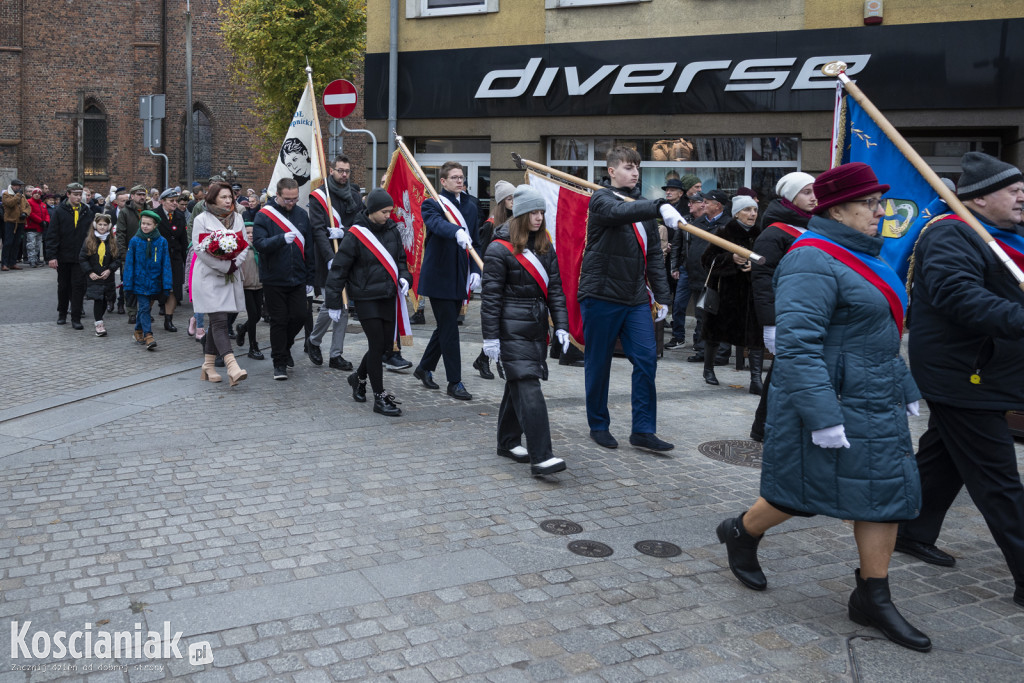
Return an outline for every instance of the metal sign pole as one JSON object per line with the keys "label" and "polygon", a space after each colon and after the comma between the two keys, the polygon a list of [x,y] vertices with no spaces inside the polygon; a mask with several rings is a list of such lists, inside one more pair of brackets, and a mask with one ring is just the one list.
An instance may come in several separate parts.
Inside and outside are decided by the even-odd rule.
{"label": "metal sign pole", "polygon": [[343,130],[347,132],[356,133],[367,133],[371,138],[373,147],[372,150],[372,179],[371,183],[367,183],[367,193],[374,188],[379,186],[379,180],[377,177],[377,168],[376,153],[377,141],[373,132],[365,129],[350,129],[345,126],[343,119],[337,119],[340,123]]}

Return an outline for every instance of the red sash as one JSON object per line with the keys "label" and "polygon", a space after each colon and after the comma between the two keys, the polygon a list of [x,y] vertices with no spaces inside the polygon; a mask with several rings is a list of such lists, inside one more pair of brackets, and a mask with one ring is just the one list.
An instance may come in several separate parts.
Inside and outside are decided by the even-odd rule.
{"label": "red sash", "polygon": [[305,238],[299,230],[271,207],[264,207],[259,213],[268,217],[279,227],[286,233],[293,232],[297,235],[293,244],[299,248],[300,252],[304,259],[304,244]]}
{"label": "red sash", "polygon": [[362,226],[352,225],[349,230],[374,256],[391,277],[398,291],[396,306],[396,325],[395,332],[396,336],[407,337],[411,335],[411,328],[405,299],[402,295],[397,264],[391,255],[382,244],[371,232]]}
{"label": "red sash", "polygon": [[509,242],[502,239],[494,240],[504,246],[510,251],[519,263],[533,278],[541,289],[546,301],[548,294],[548,278],[546,272],[542,272],[539,267],[543,264],[538,263],[534,263],[528,258],[526,254],[517,254],[513,245]]}
{"label": "red sash", "polygon": [[323,188],[319,188],[312,193],[311,193],[318,201],[322,207],[326,215],[331,215],[331,224],[333,227],[344,228],[340,220],[340,214],[332,207],[328,207],[326,199],[322,192]]}
{"label": "red sash", "polygon": [[783,222],[774,222],[767,227],[775,227],[795,238],[800,237],[803,233],[800,229]]}
{"label": "red sash", "polygon": [[[1024,244],[1018,244],[1017,247],[1010,245],[1007,241],[992,234],[994,240],[1020,269],[1024,270]],[[961,217],[954,213],[938,217],[932,220],[939,220],[952,219],[967,224]],[[1014,235],[1013,238],[1020,240],[1019,236]]]}
{"label": "red sash", "polygon": [[647,279],[647,237],[646,230],[641,222],[635,222],[631,224],[633,230],[644,259],[644,278],[649,300],[651,306],[655,306],[656,301]]}
{"label": "red sash", "polygon": [[882,293],[886,300],[901,337],[904,329],[904,308],[903,301],[888,283],[865,263],[844,248],[826,240],[806,237],[797,242],[791,247],[790,251],[803,247],[812,247],[820,249],[859,274]]}

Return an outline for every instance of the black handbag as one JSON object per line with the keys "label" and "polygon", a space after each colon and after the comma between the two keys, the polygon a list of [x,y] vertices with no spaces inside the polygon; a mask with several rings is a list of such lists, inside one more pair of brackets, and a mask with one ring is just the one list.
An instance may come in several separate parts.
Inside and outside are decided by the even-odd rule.
{"label": "black handbag", "polygon": [[716,289],[709,286],[711,273],[710,268],[703,289],[696,303],[696,309],[702,311],[706,314],[714,315],[718,313],[720,304],[720,299],[719,294]]}

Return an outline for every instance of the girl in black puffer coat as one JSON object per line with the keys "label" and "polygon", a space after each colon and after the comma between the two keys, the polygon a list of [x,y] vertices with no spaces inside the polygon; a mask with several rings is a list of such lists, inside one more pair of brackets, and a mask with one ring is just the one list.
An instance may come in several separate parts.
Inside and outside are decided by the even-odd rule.
{"label": "girl in black puffer coat", "polygon": [[[342,291],[346,289],[349,297],[355,301],[355,308],[368,342],[368,348],[357,370],[348,377],[356,402],[366,402],[366,381],[368,376],[375,396],[373,411],[388,416],[400,416],[401,412],[394,397],[383,389],[383,354],[393,348],[399,299],[407,294],[412,278],[407,269],[405,252],[398,226],[390,217],[394,203],[386,191],[377,187],[367,197],[365,210],[357,216],[353,225],[345,234],[331,265],[326,284],[325,303],[333,320],[340,320],[343,304]],[[367,244],[386,250],[397,272],[393,275]]]}
{"label": "girl in black puffer coat", "polygon": [[[525,184],[515,190],[513,201],[513,219],[495,229],[494,239],[486,251],[483,270],[481,314],[485,353],[500,364],[506,383],[499,413],[497,453],[520,462],[530,462],[533,475],[551,474],[565,469],[564,460],[553,457],[547,411],[539,381],[547,378],[546,354],[549,315],[555,325],[555,335],[564,346],[568,346],[567,315],[556,256],[544,222],[545,201],[537,191]],[[523,448],[520,442],[525,431],[528,448]]]}

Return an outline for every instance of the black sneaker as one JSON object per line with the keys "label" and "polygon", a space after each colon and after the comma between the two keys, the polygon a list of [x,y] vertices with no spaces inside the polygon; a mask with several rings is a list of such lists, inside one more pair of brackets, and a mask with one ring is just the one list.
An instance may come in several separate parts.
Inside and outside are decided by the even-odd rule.
{"label": "black sneaker", "polygon": [[410,323],[413,325],[425,325],[425,315],[423,311],[416,311],[410,318]]}
{"label": "black sneaker", "polygon": [[664,344],[664,349],[674,349],[681,346],[682,342],[675,337],[672,337],[669,341]]}
{"label": "black sneaker", "polygon": [[675,445],[659,439],[654,433],[631,433],[629,441],[632,446],[649,450],[661,452],[673,450]]}
{"label": "black sneaker", "polygon": [[329,367],[335,369],[343,371],[351,371],[353,368],[353,364],[345,359],[341,355],[336,357],[331,357],[329,361]]}
{"label": "black sneaker", "polygon": [[288,352],[287,359],[286,363],[288,368],[293,368],[295,367],[295,363],[292,355],[290,351],[290,349]]}
{"label": "black sneaker", "polygon": [[135,324],[136,322],[136,314],[132,313],[130,313],[128,319],[128,324]]}
{"label": "black sneaker", "polygon": [[67,323],[67,318],[66,314],[59,316],[56,322],[57,325],[66,325]]}
{"label": "black sneaker", "polygon": [[388,370],[395,371],[401,371],[410,368],[413,364],[401,356],[400,352],[396,352],[384,358],[383,363],[384,367]]}
{"label": "black sneaker", "polygon": [[286,366],[280,365],[274,365],[273,376],[275,380],[288,380],[288,375]]}
{"label": "black sneaker", "polygon": [[323,359],[320,347],[311,343],[308,346],[308,356],[310,360],[314,365],[321,366],[323,363]]}

